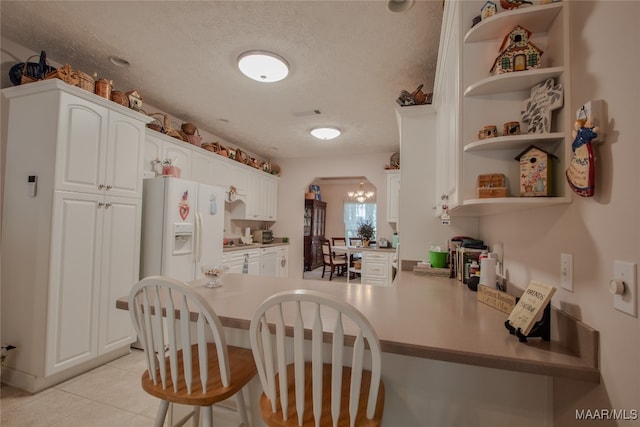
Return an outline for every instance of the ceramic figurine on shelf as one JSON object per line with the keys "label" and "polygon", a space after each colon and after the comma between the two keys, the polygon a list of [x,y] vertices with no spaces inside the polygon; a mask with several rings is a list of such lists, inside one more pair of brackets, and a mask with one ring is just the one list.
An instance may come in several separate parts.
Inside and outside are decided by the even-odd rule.
{"label": "ceramic figurine on shelf", "polygon": [[566,173],[567,180],[572,190],[577,194],[583,197],[593,197],[595,188],[595,160],[591,141],[596,138],[599,128],[593,125],[593,118],[590,116],[586,122],[582,119],[576,120],[572,134],[574,140],[572,144],[572,158]]}

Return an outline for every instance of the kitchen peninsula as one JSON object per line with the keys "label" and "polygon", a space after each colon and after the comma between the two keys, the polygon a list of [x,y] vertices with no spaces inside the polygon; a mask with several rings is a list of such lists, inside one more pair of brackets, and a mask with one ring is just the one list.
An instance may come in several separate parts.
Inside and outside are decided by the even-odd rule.
{"label": "kitchen peninsula", "polygon": [[[286,278],[259,277],[234,274],[225,275],[222,288],[206,289],[197,281],[193,283],[218,314],[234,345],[249,345],[246,331],[257,307],[269,296],[280,291],[299,288],[313,289],[328,293],[355,306],[369,319],[377,333],[383,349],[383,376],[387,391],[385,418],[390,425],[513,425],[537,427],[551,424],[552,410],[551,403],[553,377],[596,383],[600,377],[597,365],[597,332],[581,324],[574,324],[572,340],[586,341],[590,350],[573,351],[556,339],[546,343],[533,339],[528,343],[521,343],[504,328],[505,314],[476,301],[476,294],[452,279],[415,276],[412,272],[401,271],[392,286],[372,286]],[[461,406],[465,406],[464,417],[471,417],[468,423],[450,419]],[[127,309],[126,297],[117,302],[117,308]],[[508,394],[496,384],[511,384]],[[554,332],[563,328],[554,324]]]}

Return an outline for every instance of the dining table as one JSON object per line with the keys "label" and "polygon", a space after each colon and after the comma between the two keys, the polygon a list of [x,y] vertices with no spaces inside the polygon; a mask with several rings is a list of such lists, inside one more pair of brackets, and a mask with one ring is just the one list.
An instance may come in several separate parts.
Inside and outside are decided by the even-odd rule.
{"label": "dining table", "polygon": [[350,283],[352,273],[353,274],[361,274],[361,270],[351,266],[351,260],[353,255],[357,254],[362,252],[362,246],[344,245],[333,245],[331,248],[334,253],[339,254],[345,254],[346,256],[348,268],[347,269],[347,283]]}

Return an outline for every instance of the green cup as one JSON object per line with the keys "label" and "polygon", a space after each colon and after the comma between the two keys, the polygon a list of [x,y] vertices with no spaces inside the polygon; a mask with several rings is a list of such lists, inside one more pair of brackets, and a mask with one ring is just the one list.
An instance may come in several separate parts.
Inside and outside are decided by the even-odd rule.
{"label": "green cup", "polygon": [[429,251],[429,259],[430,263],[433,268],[445,268],[447,259],[448,252]]}

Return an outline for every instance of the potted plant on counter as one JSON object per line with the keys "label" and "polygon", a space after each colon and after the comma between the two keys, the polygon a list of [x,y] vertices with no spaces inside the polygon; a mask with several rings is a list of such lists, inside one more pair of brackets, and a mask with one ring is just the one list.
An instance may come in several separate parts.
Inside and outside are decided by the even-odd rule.
{"label": "potted plant on counter", "polygon": [[370,242],[375,236],[375,229],[373,224],[371,220],[367,219],[359,222],[357,231],[359,236],[363,241],[363,246],[368,247]]}

